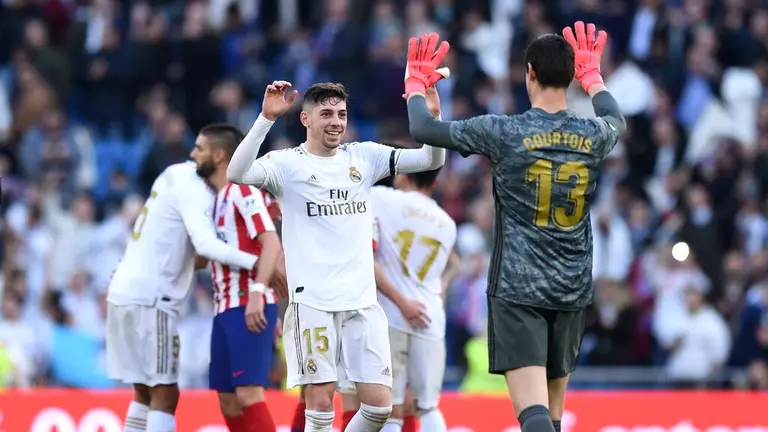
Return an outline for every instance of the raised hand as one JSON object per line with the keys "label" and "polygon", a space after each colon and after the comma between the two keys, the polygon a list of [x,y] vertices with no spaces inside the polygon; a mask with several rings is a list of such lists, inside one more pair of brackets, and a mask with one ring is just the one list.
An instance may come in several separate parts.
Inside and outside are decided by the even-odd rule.
{"label": "raised hand", "polygon": [[298,91],[294,90],[286,97],[287,90],[293,85],[289,82],[285,81],[273,81],[273,83],[267,86],[264,96],[262,107],[262,114],[267,120],[274,121],[284,114],[290,109],[298,94]]}
{"label": "raised hand", "polygon": [[577,21],[572,28],[567,26],[563,30],[563,35],[565,39],[572,47],[574,51],[575,77],[579,82],[584,90],[588,92],[591,87],[597,84],[603,84],[600,68],[601,59],[607,40],[607,33],[604,31],[598,31],[596,39],[596,28],[594,24],[590,23],[586,25],[586,31],[584,21]]}
{"label": "raised hand", "polygon": [[437,71],[440,64],[449,51],[450,47],[449,43],[445,41],[441,42],[438,48],[439,36],[436,32],[422,35],[420,39],[413,37],[409,39],[408,56],[408,60],[405,75],[405,94],[407,99],[412,92],[424,94],[426,88],[435,84],[442,76]]}

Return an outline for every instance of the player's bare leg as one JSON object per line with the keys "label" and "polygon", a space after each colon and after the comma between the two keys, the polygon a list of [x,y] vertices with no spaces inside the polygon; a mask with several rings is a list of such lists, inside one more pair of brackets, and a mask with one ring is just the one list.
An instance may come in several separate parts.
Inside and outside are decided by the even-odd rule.
{"label": "player's bare leg", "polygon": [[352,419],[360,408],[360,402],[357,396],[353,394],[342,393],[342,410],[343,416],[342,431],[345,431]]}
{"label": "player's bare leg", "polygon": [[541,366],[529,366],[507,371],[505,374],[509,393],[523,432],[555,432],[548,408],[549,402],[546,368]]}
{"label": "player's bare leg", "polygon": [[[415,401],[412,397],[409,389],[406,390],[406,403],[400,406],[402,414],[399,418],[403,418],[402,428],[402,432],[417,432],[418,427],[417,416],[417,409]],[[395,412],[398,407],[393,407],[393,417]]]}
{"label": "player's bare leg", "polygon": [[147,429],[147,417],[150,407],[151,398],[150,397],[149,387],[141,384],[134,384],[134,397],[129,406],[126,414],[123,432],[145,432]]}
{"label": "player's bare leg", "polygon": [[405,400],[403,404],[393,405],[393,409],[389,419],[382,430],[382,432],[416,432],[416,417],[417,411],[416,406],[411,394],[410,389],[406,388],[405,395]]}
{"label": "player's bare leg", "polygon": [[177,384],[165,384],[153,386],[149,389],[150,395],[150,410],[147,417],[147,432],[175,432],[176,426],[174,415],[179,399],[179,389]]}
{"label": "player's bare leg", "polygon": [[304,430],[306,421],[305,416],[306,405],[305,400],[305,393],[304,386],[300,388],[299,402],[296,407],[292,421],[291,426],[291,432],[303,432]]}
{"label": "player's bare leg", "polygon": [[221,411],[231,432],[275,432],[275,426],[270,412],[266,404],[265,397],[264,388],[260,386],[237,386],[234,393],[219,393],[219,402]]}
{"label": "player's bare leg", "polygon": [[384,426],[392,411],[391,398],[391,389],[385,385],[370,383],[356,383],[357,395],[360,402],[360,408],[350,422],[346,430],[349,432],[376,432],[381,430]]}
{"label": "player's bare leg", "polygon": [[305,414],[305,432],[331,432],[334,418],[334,399],[336,384],[335,382],[318,384],[309,384],[303,387],[306,407]]}
{"label": "player's bare leg", "polygon": [[568,375],[567,377],[548,380],[549,409],[555,431],[560,432],[561,430],[561,421],[564,413],[567,385],[569,381]]}

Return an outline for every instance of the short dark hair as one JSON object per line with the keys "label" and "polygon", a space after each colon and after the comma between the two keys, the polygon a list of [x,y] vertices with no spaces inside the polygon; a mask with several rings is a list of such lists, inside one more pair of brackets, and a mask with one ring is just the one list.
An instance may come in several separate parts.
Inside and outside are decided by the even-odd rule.
{"label": "short dark hair", "polygon": [[414,184],[417,188],[422,189],[430,187],[434,184],[442,168],[438,168],[433,170],[419,172],[415,173],[411,173],[407,174],[408,179]]}
{"label": "short dark hair", "polygon": [[303,98],[305,104],[323,104],[331,100],[335,100],[339,102],[347,102],[349,94],[343,84],[337,83],[317,83],[310,86],[305,92]]}
{"label": "short dark hair", "polygon": [[211,145],[216,149],[223,149],[226,153],[228,159],[231,158],[239,144],[241,143],[245,136],[241,130],[234,125],[222,123],[216,123],[207,125],[200,130],[199,134],[209,138]]}
{"label": "short dark hair", "polygon": [[556,34],[547,34],[541,36],[532,42],[527,48],[525,54],[525,61],[536,75],[536,79],[542,87],[548,88],[568,88],[574,77],[575,70],[574,61],[574,51],[570,44],[562,37]]}

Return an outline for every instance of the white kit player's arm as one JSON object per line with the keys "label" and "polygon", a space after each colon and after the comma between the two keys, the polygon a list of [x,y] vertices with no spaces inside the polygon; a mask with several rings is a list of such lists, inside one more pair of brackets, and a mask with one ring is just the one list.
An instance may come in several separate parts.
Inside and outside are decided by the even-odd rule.
{"label": "white kit player's arm", "polygon": [[295,89],[288,95],[287,90],[293,85],[286,81],[273,81],[273,83],[267,86],[262,104],[262,111],[252,127],[234,153],[227,170],[228,179],[235,183],[253,185],[257,187],[262,187],[276,196],[281,197],[283,180],[279,167],[275,162],[274,158],[270,159],[270,154],[256,161],[261,146],[269,130],[276,119],[287,112],[299,93]]}
{"label": "white kit player's arm", "polygon": [[459,273],[460,271],[460,260],[455,250],[453,250],[450,255],[448,261],[447,265],[441,277],[442,282],[443,286],[443,290],[442,294],[444,303],[446,301],[447,293],[449,287],[452,282]]}
{"label": "white kit player's arm", "polygon": [[259,115],[251,128],[235,151],[227,169],[227,176],[230,181],[240,184],[249,184],[258,187],[262,187],[267,181],[270,174],[265,166],[261,162],[256,160],[261,146],[274,122],[267,119],[262,115]]}
{"label": "white kit player's arm", "polygon": [[193,193],[185,192],[178,195],[178,207],[184,224],[197,254],[210,259],[241,268],[253,269],[258,259],[256,255],[250,254],[231,247],[217,238],[211,219],[206,214],[208,208],[205,199],[201,199]]}

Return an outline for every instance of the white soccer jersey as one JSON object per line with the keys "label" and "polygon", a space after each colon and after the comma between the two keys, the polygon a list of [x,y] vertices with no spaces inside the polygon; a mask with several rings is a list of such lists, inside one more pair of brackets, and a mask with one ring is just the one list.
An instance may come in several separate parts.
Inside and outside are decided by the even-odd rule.
{"label": "white soccer jersey", "polygon": [[387,187],[374,187],[371,191],[379,234],[376,258],[387,276],[396,288],[408,298],[416,300],[423,304],[431,321],[430,327],[423,329],[414,329],[404,318],[395,304],[384,296],[379,294],[379,300],[387,315],[391,327],[418,336],[431,339],[443,338],[445,334],[445,312],[442,294],[442,275],[447,265],[456,240],[457,230],[455,222],[434,200],[421,193],[413,191],[406,192]]}
{"label": "white soccer jersey", "polygon": [[195,163],[188,162],[170,166],[154,182],[151,193],[134,226],[132,237],[110,283],[107,300],[114,305],[138,305],[153,306],[176,312],[189,292],[194,271],[194,251],[208,258],[222,261],[244,267],[252,267],[256,260],[255,256],[230,247],[217,239],[212,219],[213,193],[196,173]]}
{"label": "white soccer jersey", "polygon": [[282,212],[282,236],[291,301],[326,311],[347,311],[365,308],[376,303],[376,288],[373,267],[373,252],[371,246],[373,219],[370,192],[372,184],[393,173],[395,164],[393,149],[376,143],[364,142],[341,145],[333,157],[321,157],[310,154],[304,148],[304,144],[295,148],[270,152],[258,160],[267,173],[263,187],[278,198]]}
{"label": "white soccer jersey", "polygon": [[[213,216],[218,237],[231,246],[259,256],[263,247],[256,237],[263,233],[276,230],[267,208],[264,197],[258,189],[252,186],[229,183],[216,194]],[[214,299],[216,314],[233,308],[247,305],[250,285],[255,284],[257,272],[251,268],[241,268],[216,261],[210,261],[214,290]],[[276,303],[273,289],[269,288],[264,293],[265,303],[270,304]]]}

